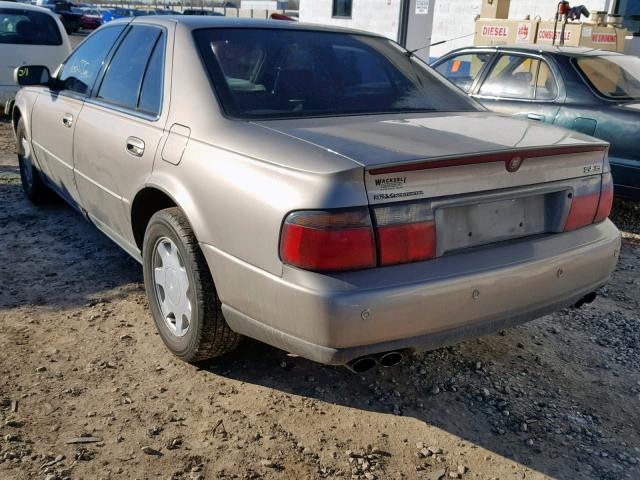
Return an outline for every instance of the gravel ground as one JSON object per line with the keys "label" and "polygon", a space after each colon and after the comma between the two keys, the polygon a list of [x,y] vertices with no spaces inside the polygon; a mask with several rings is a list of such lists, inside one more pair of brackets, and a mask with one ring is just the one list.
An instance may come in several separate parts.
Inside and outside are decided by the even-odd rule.
{"label": "gravel ground", "polygon": [[410,479],[475,478],[490,479],[555,478],[640,479],[640,276],[640,204],[616,200],[613,218],[625,234],[618,270],[595,302],[578,310],[565,310],[520,327],[407,359],[401,366],[373,371],[361,377],[343,368],[321,366],[250,340],[228,357],[196,367],[177,361],[166,352],[149,317],[139,266],[62,202],[36,209],[22,195],[9,124],[0,122],[0,401],[0,479],[262,479],[317,478]]}

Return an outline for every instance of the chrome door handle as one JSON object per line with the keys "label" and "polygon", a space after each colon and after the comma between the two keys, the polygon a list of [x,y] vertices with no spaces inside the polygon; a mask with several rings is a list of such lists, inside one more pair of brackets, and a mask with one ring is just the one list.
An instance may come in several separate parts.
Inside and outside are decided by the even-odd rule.
{"label": "chrome door handle", "polygon": [[128,153],[135,156],[139,157],[143,155],[145,147],[144,141],[136,137],[128,137],[126,143],[126,148]]}
{"label": "chrome door handle", "polygon": [[539,114],[529,113],[527,116],[528,119],[539,121],[544,121],[545,117],[544,116]]}
{"label": "chrome door handle", "polygon": [[68,113],[63,116],[62,121],[63,125],[69,128],[73,125],[73,115]]}

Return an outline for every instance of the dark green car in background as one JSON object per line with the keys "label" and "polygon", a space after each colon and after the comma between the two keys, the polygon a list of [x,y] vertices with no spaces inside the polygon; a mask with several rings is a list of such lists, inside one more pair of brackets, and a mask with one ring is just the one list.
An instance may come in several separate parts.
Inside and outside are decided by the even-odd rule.
{"label": "dark green car in background", "polygon": [[455,50],[433,62],[433,67],[489,109],[510,115],[519,116],[568,128],[605,140],[611,144],[609,154],[616,194],[640,200],[640,58],[613,52],[575,47],[557,47],[536,45],[472,47]]}

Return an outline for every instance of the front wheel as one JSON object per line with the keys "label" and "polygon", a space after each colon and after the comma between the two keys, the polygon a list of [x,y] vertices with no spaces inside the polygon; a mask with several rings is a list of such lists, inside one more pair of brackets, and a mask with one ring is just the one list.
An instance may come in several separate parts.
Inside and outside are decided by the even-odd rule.
{"label": "front wheel", "polygon": [[190,225],[182,211],[177,208],[169,208],[158,212],[152,216],[146,229],[143,246],[143,266],[145,287],[154,321],[162,339],[169,350],[184,361],[195,362],[222,355],[234,349],[239,343],[241,336],[230,329],[223,316],[210,271]]}
{"label": "front wheel", "polygon": [[35,166],[33,162],[33,156],[30,143],[26,134],[26,129],[22,117],[18,122],[16,131],[18,158],[21,181],[24,193],[35,204],[39,204],[44,203],[48,199],[51,192],[42,179],[40,173]]}

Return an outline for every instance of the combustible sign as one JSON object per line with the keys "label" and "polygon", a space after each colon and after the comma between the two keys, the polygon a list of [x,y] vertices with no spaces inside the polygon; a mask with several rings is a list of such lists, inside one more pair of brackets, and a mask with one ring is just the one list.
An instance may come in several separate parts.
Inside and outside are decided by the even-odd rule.
{"label": "combustible sign", "polygon": [[[538,41],[554,41],[554,29],[544,29],[540,28],[538,32]],[[567,42],[571,41],[572,37],[572,30],[565,30],[564,35],[564,41]],[[561,27],[559,26],[555,31],[555,42],[560,41],[561,35]]]}

